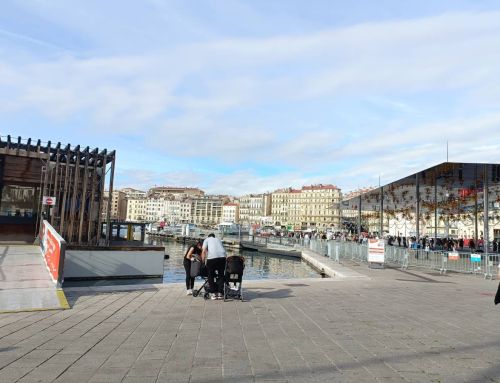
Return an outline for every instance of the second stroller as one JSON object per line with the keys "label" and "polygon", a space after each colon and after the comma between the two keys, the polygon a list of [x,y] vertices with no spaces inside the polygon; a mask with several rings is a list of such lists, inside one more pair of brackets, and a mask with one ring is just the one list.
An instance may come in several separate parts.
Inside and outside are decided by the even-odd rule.
{"label": "second stroller", "polygon": [[226,258],[226,263],[224,277],[224,301],[229,298],[238,299],[243,300],[242,287],[242,283],[243,271],[245,266],[244,262],[244,258],[241,256],[230,256]]}

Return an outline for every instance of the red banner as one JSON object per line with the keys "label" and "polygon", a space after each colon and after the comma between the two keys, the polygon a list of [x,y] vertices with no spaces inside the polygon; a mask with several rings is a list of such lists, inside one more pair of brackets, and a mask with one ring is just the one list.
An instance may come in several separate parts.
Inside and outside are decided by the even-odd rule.
{"label": "red banner", "polygon": [[43,221],[40,234],[40,246],[45,262],[53,281],[60,285],[62,284],[63,274],[64,258],[65,246],[66,244],[64,240],[47,221]]}

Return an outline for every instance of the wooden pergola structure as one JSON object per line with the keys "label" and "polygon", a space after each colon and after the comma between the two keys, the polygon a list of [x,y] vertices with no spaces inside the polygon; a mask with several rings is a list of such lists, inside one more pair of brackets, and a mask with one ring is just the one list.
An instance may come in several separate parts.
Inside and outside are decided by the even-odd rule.
{"label": "wooden pergola structure", "polygon": [[[101,216],[105,189],[109,190],[108,204],[106,221],[108,229],[110,225],[110,207],[115,165],[115,151],[93,149],[70,145],[62,146],[60,142],[54,144],[50,141],[44,143],[40,140],[35,141],[31,139],[24,140],[20,137],[14,140],[9,136],[0,137],[0,203],[1,205],[2,188],[7,184],[35,186],[38,190],[37,197],[36,227],[34,235],[38,235],[41,221],[46,218],[69,244],[77,244],[100,245],[101,241],[100,229],[103,223]],[[44,196],[52,198],[56,203],[52,206],[41,204]],[[106,178],[109,171],[108,188],[106,188]],[[106,242],[109,242],[109,231],[107,231]],[[11,217],[14,222],[15,217]]]}

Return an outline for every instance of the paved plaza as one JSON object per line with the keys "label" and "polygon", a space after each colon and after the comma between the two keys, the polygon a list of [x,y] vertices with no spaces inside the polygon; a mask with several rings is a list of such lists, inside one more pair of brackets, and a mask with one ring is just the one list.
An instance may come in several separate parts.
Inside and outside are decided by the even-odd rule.
{"label": "paved plaza", "polygon": [[444,275],[412,270],[405,272],[394,269],[368,270],[365,265],[349,265],[370,278],[269,281],[244,282],[245,302],[210,301],[186,296],[183,286],[179,284],[129,291],[99,291],[83,288],[64,289],[72,309],[65,310],[29,312],[0,315],[0,382],[198,382],[202,383],[239,382],[500,382],[500,308],[492,305],[497,283],[466,275]]}

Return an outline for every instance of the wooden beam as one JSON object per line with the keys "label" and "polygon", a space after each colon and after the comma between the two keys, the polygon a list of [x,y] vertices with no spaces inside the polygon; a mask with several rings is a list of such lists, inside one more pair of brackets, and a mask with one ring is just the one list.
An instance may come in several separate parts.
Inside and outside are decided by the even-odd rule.
{"label": "wooden beam", "polygon": [[77,202],[80,171],[80,153],[79,146],[77,146],[76,151],[76,157],[73,185],[73,189],[71,197],[70,213],[68,227],[68,240],[70,243],[73,242],[73,238],[75,229],[75,218],[76,206]]}
{"label": "wooden beam", "polygon": [[[70,152],[68,148],[66,159],[65,174],[64,181],[64,185],[63,198],[62,200],[60,216],[61,216],[60,228],[60,235],[64,237],[64,227],[66,211],[66,204],[68,193],[69,186],[69,182],[71,178],[70,169]],[[67,237],[66,240],[68,240]]]}
{"label": "wooden beam", "polygon": [[83,188],[81,196],[80,209],[79,225],[78,236],[78,242],[80,245],[82,241],[83,227],[84,215],[85,211],[87,195],[88,172],[89,162],[89,147],[87,147],[84,152],[85,156],[84,172],[83,181]]}

